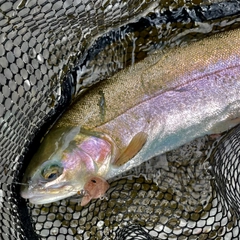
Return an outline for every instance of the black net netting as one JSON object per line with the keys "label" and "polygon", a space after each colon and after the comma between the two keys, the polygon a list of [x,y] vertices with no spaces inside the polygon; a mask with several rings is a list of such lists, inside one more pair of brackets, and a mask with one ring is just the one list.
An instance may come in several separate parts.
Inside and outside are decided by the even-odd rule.
{"label": "black net netting", "polygon": [[67,106],[95,83],[110,76],[119,70],[139,61],[156,49],[162,49],[198,40],[214,33],[240,27],[240,1],[200,0],[181,1],[107,0],[48,0],[32,0],[0,1],[0,150],[1,154],[0,167],[0,239],[11,239],[239,239],[239,185],[238,172],[239,128],[231,132],[216,145],[208,161],[206,157],[210,150],[212,141],[206,137],[199,139],[180,148],[155,158],[132,170],[110,181],[111,187],[103,199],[93,200],[85,207],[80,207],[78,198],[72,198],[45,205],[32,205],[21,198],[19,194],[19,182],[30,159],[46,130],[61,114]]}
{"label": "black net netting", "polygon": [[237,170],[240,169],[239,165],[240,153],[238,149],[240,145],[239,139],[239,135],[240,127],[232,130],[220,141],[218,145],[213,151],[210,162],[211,162],[211,170],[215,178],[215,183],[217,187],[217,190],[226,201],[228,207],[231,212],[235,214],[238,219],[240,216],[240,210],[239,206],[240,200],[240,191],[239,193],[240,188],[239,175]]}

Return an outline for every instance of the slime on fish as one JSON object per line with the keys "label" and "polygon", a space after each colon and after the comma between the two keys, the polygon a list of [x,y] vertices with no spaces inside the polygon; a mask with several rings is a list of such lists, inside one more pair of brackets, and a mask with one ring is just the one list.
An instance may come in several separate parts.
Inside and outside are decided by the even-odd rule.
{"label": "slime on fish", "polygon": [[102,197],[109,187],[107,180],[155,156],[178,147],[198,137],[208,134],[215,134],[225,131],[239,123],[240,111],[240,47],[239,43],[240,35],[240,29],[218,34],[187,46],[172,49],[164,53],[157,52],[131,67],[118,73],[111,78],[99,84],[84,95],[82,99],[68,109],[45,137],[36,153],[30,162],[22,181],[21,196],[36,204],[44,204],[67,198],[84,189],[84,194],[81,205],[85,205],[92,199]]}

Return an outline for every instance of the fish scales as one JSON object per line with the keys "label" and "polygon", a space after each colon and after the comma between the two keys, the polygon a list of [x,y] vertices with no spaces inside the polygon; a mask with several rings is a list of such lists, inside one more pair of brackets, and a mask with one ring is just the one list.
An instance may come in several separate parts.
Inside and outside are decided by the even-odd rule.
{"label": "fish scales", "polygon": [[203,71],[210,71],[211,66],[220,61],[224,61],[235,56],[239,56],[239,29],[234,32],[224,33],[215,35],[201,41],[193,43],[189,45],[168,50],[164,53],[161,51],[154,53],[142,61],[129,68],[119,72],[109,79],[100,83],[79,101],[69,108],[57,124],[57,126],[75,125],[85,125],[91,128],[98,126],[104,123],[99,114],[99,103],[100,96],[99,91],[104,92],[106,107],[105,123],[109,121],[142,101],[150,97],[154,94],[160,93],[177,86],[185,84],[192,79],[182,77],[190,75],[193,76],[193,73],[198,74],[196,77]]}
{"label": "fish scales", "polygon": [[238,43],[240,38],[240,30],[235,30],[216,35],[180,48],[172,49],[165,52],[157,52],[139,63],[117,74],[89,91],[83,98],[68,109],[45,138],[42,144],[30,163],[22,181],[30,186],[22,186],[21,195],[34,203],[46,203],[58,200],[75,194],[83,189],[85,193],[81,205],[86,205],[91,199],[100,197],[106,192],[109,186],[106,180],[133,167],[154,156],[175,148],[200,136],[222,132],[238,124],[240,115],[240,47]]}

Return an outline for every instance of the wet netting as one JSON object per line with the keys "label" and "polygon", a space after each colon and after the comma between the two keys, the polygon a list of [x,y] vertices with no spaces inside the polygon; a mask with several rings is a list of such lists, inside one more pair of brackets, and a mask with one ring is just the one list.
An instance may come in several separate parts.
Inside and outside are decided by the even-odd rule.
{"label": "wet netting", "polygon": [[78,197],[68,199],[46,205],[32,205],[20,197],[19,188],[22,176],[31,157],[39,145],[39,141],[49,127],[74,100],[95,83],[112,75],[119,70],[139,61],[156,49],[163,49],[179,45],[183,45],[218,32],[240,27],[240,1],[203,0],[173,1],[157,0],[153,1],[139,0],[29,0],[7,1],[0,0],[0,169],[0,239],[163,239],[238,239],[240,223],[238,219],[239,213],[239,128],[229,133],[217,143],[211,155],[210,152],[212,140],[204,137],[173,151],[157,157],[130,171],[110,181],[111,187],[103,199],[94,200],[84,207],[80,206]]}

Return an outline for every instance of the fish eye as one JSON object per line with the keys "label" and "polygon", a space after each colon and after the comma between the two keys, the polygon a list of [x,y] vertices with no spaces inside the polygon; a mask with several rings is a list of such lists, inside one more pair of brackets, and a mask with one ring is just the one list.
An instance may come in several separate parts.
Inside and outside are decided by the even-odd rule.
{"label": "fish eye", "polygon": [[50,181],[54,180],[59,177],[62,173],[63,172],[63,168],[58,165],[54,164],[55,165],[51,165],[44,168],[41,173],[43,178],[46,180]]}

